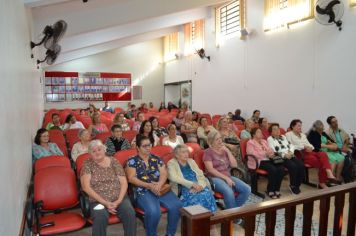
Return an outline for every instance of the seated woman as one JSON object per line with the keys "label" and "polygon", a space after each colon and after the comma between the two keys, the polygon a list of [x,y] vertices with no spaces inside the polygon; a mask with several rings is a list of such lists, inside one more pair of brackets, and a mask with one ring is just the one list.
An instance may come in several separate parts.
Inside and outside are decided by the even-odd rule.
{"label": "seated woman", "polygon": [[[246,152],[247,154],[255,156],[258,162],[258,168],[268,171],[267,177],[268,177],[267,193],[270,198],[275,199],[281,196],[280,192],[280,188],[284,174],[284,166],[281,164],[275,164],[272,160],[275,156],[274,151],[268,146],[267,141],[263,139],[262,131],[258,128],[253,128],[251,131],[252,140],[251,138],[247,143]],[[249,158],[248,163],[248,167],[254,169],[256,166],[256,164],[252,158]]]}
{"label": "seated woman", "polygon": [[192,120],[198,123],[199,119],[199,113],[196,111],[192,111]]}
{"label": "seated woman", "polygon": [[64,126],[64,130],[71,129],[85,129],[84,124],[83,126],[82,122],[76,120],[76,118],[73,114],[69,114],[66,118]]}
{"label": "seated woman", "polygon": [[318,174],[319,178],[319,188],[327,188],[326,183],[328,179],[333,182],[337,181],[333,174],[329,160],[327,154],[323,152],[313,152],[314,147],[309,142],[305,134],[302,133],[302,120],[296,119],[291,121],[290,128],[292,130],[286,133],[286,137],[289,142],[294,145],[295,149],[301,151],[301,154],[303,157],[304,164],[307,164],[311,166],[320,169]]}
{"label": "seated woman", "polygon": [[248,118],[245,122],[245,128],[240,134],[240,139],[243,140],[247,140],[251,139],[251,133],[250,133],[255,124],[253,120],[249,119]]}
{"label": "seated woman", "polygon": [[151,142],[152,146],[156,146],[159,145],[160,140],[153,132],[152,125],[150,121],[146,120],[144,120],[141,125],[138,135],[135,135],[137,136],[132,140],[131,145],[132,147],[136,147],[136,139],[139,134],[140,135],[147,137],[148,137]]}
{"label": "seated woman", "polygon": [[222,139],[225,146],[230,150],[234,157],[235,157],[239,160],[241,160],[241,158],[239,144],[240,141],[236,134],[234,130],[233,130],[229,127],[228,118],[226,117],[221,117],[218,122],[217,127]]}
{"label": "seated woman", "polygon": [[187,142],[197,143],[198,142],[197,135],[197,130],[198,126],[197,122],[193,121],[192,118],[192,113],[189,111],[188,110],[185,114],[184,122],[181,127],[181,134],[185,134],[187,139]]}
{"label": "seated woman", "polygon": [[184,207],[195,205],[201,205],[212,212],[216,212],[217,208],[215,202],[214,196],[208,186],[203,171],[199,169],[199,168],[193,159],[189,158],[189,151],[186,145],[177,145],[174,149],[174,158],[168,162],[168,177],[170,181],[178,184],[182,186],[181,199]]}
{"label": "seated woman", "polygon": [[204,148],[202,149],[208,148],[207,139],[207,135],[212,131],[216,131],[214,127],[210,125],[208,125],[208,122],[206,117],[201,117],[199,120],[199,125],[200,125],[197,130],[197,136],[198,136],[201,148]]}
{"label": "seated woman", "polygon": [[156,136],[160,138],[162,136],[166,136],[168,135],[167,131],[164,127],[160,127],[159,124],[157,117],[156,117],[153,116],[148,119],[151,123],[152,124],[153,132]]}
{"label": "seated woman", "polygon": [[174,149],[177,145],[182,144],[184,144],[183,138],[177,134],[176,128],[174,124],[169,124],[167,128],[168,130],[168,136],[164,137],[162,141],[162,145],[169,146],[173,148]]}
{"label": "seated woman", "polygon": [[92,118],[93,116],[98,110],[94,105],[95,104],[89,104],[88,112],[88,116]]}
{"label": "seated woman", "polygon": [[260,116],[260,111],[258,110],[254,110],[253,113],[252,117],[250,118],[255,124],[259,124],[258,123]]}
{"label": "seated woman", "polygon": [[174,123],[178,131],[180,131],[181,127],[184,122],[184,112],[183,110],[179,110],[177,114],[176,113],[176,117],[173,120]]}
{"label": "seated woman", "polygon": [[300,194],[300,186],[305,176],[305,172],[304,163],[300,160],[295,157],[294,152],[295,149],[293,144],[290,143],[285,136],[280,134],[279,124],[271,124],[269,128],[269,132],[272,135],[268,137],[267,141],[270,148],[277,154],[284,159],[283,165],[287,168],[289,173],[290,179],[290,189],[293,194]]}
{"label": "seated woman", "polygon": [[324,152],[327,154],[329,161],[331,165],[331,168],[338,181],[342,181],[341,176],[344,165],[344,163],[345,157],[339,152],[337,144],[324,132],[324,126],[322,122],[323,121],[318,120],[316,121],[315,121],[308,135],[308,139],[310,143],[314,146],[314,152],[320,152],[318,151]]}
{"label": "seated woman", "polygon": [[106,140],[106,144],[107,148],[106,153],[108,156],[112,156],[117,152],[123,150],[130,149],[131,147],[129,141],[122,136],[122,129],[120,125],[113,125],[111,128],[111,130],[112,136],[111,136]]}
{"label": "seated woman", "polygon": [[[228,149],[224,146],[220,133],[215,131],[211,131],[208,135],[208,140],[209,148],[205,150],[204,154],[203,159],[208,175],[212,177],[212,181],[215,186],[215,190],[223,194],[225,207],[228,209],[242,206],[247,200],[251,192],[251,187],[239,179],[233,176],[231,176],[230,171],[232,167],[237,167],[237,163],[235,158]],[[239,193],[236,198],[235,193]]]}
{"label": "seated woman", "polygon": [[139,131],[140,128],[142,123],[145,119],[144,113],[142,112],[138,112],[136,118],[136,120],[133,126],[133,130]]}
{"label": "seated woman", "polygon": [[269,126],[267,118],[259,118],[258,124],[260,129],[261,129],[263,136],[263,137],[266,141],[270,135],[269,129],[268,125]]}
{"label": "seated woman", "polygon": [[50,143],[49,140],[50,140],[49,133],[46,129],[42,128],[37,131],[32,149],[32,153],[33,159],[34,161],[43,157],[54,155],[63,156],[63,153],[59,148],[56,143]]}
{"label": "seated woman", "polygon": [[88,153],[88,149],[91,138],[89,131],[85,129],[81,129],[78,133],[79,140],[80,139],[81,140],[73,145],[71,153],[71,157],[73,160],[75,162],[78,156],[85,153]]}
{"label": "seated woman", "polygon": [[91,213],[91,217],[93,220],[92,235],[106,236],[106,230],[108,223],[109,214],[113,214],[118,216],[123,224],[124,232],[124,236],[132,236],[136,235],[136,218],[134,210],[129,199],[126,194],[127,192],[128,185],[124,171],[121,165],[112,157],[105,156],[106,147],[102,144],[100,140],[94,140],[90,142],[89,148],[90,158],[85,161],[81,170],[80,177],[81,185],[83,189],[89,196]]}
{"label": "seated woman", "polygon": [[89,127],[88,129],[92,137],[94,137],[99,133],[104,133],[109,131],[107,127],[104,123],[101,122],[100,118],[101,116],[99,112],[95,112],[92,117],[92,123]]}
{"label": "seated woman", "polygon": [[125,121],[125,117],[123,112],[121,112],[116,114],[113,120],[113,125],[120,125],[122,130],[122,131],[126,131],[130,130],[130,125]]}
{"label": "seated woman", "polygon": [[168,220],[167,224],[166,235],[175,235],[180,216],[180,208],[182,207],[182,203],[174,193],[166,186],[167,176],[167,171],[164,162],[158,157],[150,153],[152,145],[148,137],[137,135],[137,147],[138,155],[129,159],[127,163],[127,167],[126,169],[128,180],[135,188],[136,199],[137,206],[143,209],[145,213],[144,224],[147,236],[157,236],[157,229],[161,215],[160,209],[160,205],[168,209]]}

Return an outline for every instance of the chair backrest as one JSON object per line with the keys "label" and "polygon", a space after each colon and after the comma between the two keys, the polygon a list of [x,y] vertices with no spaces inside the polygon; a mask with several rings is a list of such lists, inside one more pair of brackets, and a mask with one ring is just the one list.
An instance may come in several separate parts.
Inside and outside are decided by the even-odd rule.
{"label": "chair backrest", "polygon": [[115,114],[118,113],[122,112],[124,110],[122,108],[118,107],[117,106],[114,110]]}
{"label": "chair backrest", "polygon": [[281,128],[278,129],[280,129],[280,133],[281,135],[285,135],[286,132],[285,129]]}
{"label": "chair backrest", "polygon": [[137,155],[137,149],[135,148],[131,149],[123,150],[117,152],[114,154],[114,158],[116,158],[123,167],[125,166],[128,159],[132,157]]}
{"label": "chair backrest", "polygon": [[204,172],[205,172],[205,165],[203,159],[203,157],[205,152],[204,150],[200,150],[196,152],[193,157],[194,160],[200,169]]}
{"label": "chair backrest", "polygon": [[240,145],[241,157],[243,161],[245,161],[246,155],[247,142],[250,140],[242,140],[240,141]]}
{"label": "chair backrest", "polygon": [[245,129],[245,126],[243,125],[235,125],[237,129],[241,131]]}
{"label": "chair backrest", "polygon": [[168,125],[172,123],[173,119],[171,116],[162,116],[158,118],[159,125],[162,127],[167,128]]}
{"label": "chair backrest", "polygon": [[97,139],[101,140],[103,144],[105,144],[108,137],[109,138],[111,136],[111,132],[106,132],[102,133],[98,133],[95,137],[95,139]]}
{"label": "chair backrest", "polygon": [[80,176],[80,172],[83,165],[86,160],[90,158],[90,154],[89,153],[86,153],[79,155],[76,160],[76,168],[77,176]]}
{"label": "chair backrest", "polygon": [[56,166],[59,167],[64,167],[71,168],[71,164],[69,158],[66,156],[62,156],[52,155],[54,156],[49,156],[41,158],[37,160],[36,161],[34,167],[34,173],[35,173],[45,168]]}
{"label": "chair backrest", "polygon": [[129,131],[124,131],[122,134],[125,139],[126,139],[131,143],[134,138],[135,138],[138,133],[137,131],[133,130],[127,130]]}
{"label": "chair backrest", "polygon": [[79,130],[81,129],[69,129],[65,131],[65,136],[68,143],[69,149],[71,150],[73,146],[76,142],[80,141],[79,137],[78,136]]}
{"label": "chair backrest", "polygon": [[82,122],[82,123],[86,129],[89,128],[89,127],[92,123],[92,121],[90,117],[86,115],[78,115],[80,116],[76,116],[77,120],[81,122]]}
{"label": "chair backrest", "polygon": [[196,143],[186,143],[184,144],[188,146],[188,149],[190,154],[190,158],[193,158],[196,152],[200,151],[201,149],[200,145]]}
{"label": "chair backrest", "polygon": [[202,113],[204,114],[200,114],[200,117],[205,117],[206,118],[209,125],[212,125],[212,120],[211,115],[207,113]]}
{"label": "chair backrest", "polygon": [[132,130],[134,123],[134,121],[130,119],[126,119],[125,121],[129,124],[131,130]]}
{"label": "chair backrest", "polygon": [[45,168],[35,173],[34,178],[34,203],[41,201],[43,201],[43,210],[67,209],[76,206],[78,203],[78,193],[75,172],[70,168],[53,166],[51,167]]}
{"label": "chair backrest", "polygon": [[65,145],[66,143],[66,141],[62,130],[58,130],[56,129],[54,130],[49,130],[48,133],[49,131],[50,142],[56,143],[58,145],[62,144]]}
{"label": "chair backrest", "polygon": [[222,116],[220,115],[213,115],[212,120],[212,125],[215,127],[217,127],[217,124],[218,122]]}
{"label": "chair backrest", "polygon": [[237,137],[240,138],[241,132],[243,130],[237,129],[239,130],[235,131]]}
{"label": "chair backrest", "polygon": [[151,153],[159,157],[163,160],[165,164],[167,164],[169,160],[173,158],[173,151],[172,147],[168,146],[156,146],[151,148]]}
{"label": "chair backrest", "polygon": [[240,120],[235,120],[234,123],[236,126],[240,125],[244,126],[244,123]]}

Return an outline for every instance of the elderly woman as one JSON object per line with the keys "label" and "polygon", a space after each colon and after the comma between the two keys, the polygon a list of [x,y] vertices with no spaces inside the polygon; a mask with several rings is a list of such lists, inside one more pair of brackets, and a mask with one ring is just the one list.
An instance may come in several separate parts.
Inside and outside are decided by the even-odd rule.
{"label": "elderly woman", "polygon": [[174,123],[178,131],[179,130],[180,130],[182,125],[184,122],[184,112],[183,110],[179,110],[177,114],[176,113],[176,117],[173,120]]}
{"label": "elderly woman", "polygon": [[199,139],[201,148],[206,149],[204,148],[208,148],[207,139],[207,135],[212,131],[216,131],[214,127],[208,124],[207,118],[206,117],[202,117],[199,119],[199,123],[200,125],[197,130],[197,135]]}
{"label": "elderly woman", "polygon": [[116,114],[113,120],[113,125],[120,125],[122,130],[122,131],[126,131],[130,130],[130,125],[125,121],[125,117],[123,112],[121,112]]}
{"label": "elderly woman", "polygon": [[263,139],[262,132],[260,128],[252,128],[251,133],[252,139],[247,142],[246,151],[248,155],[253,155],[257,159],[257,163],[255,163],[253,159],[249,158],[248,163],[248,168],[252,169],[256,168],[256,164],[258,168],[265,170],[268,172],[267,176],[268,178],[267,193],[270,198],[275,199],[281,197],[280,190],[281,185],[284,175],[284,166],[281,164],[275,164],[272,159],[275,158],[275,154],[273,150],[268,146],[267,141]]}
{"label": "elderly woman", "polygon": [[185,114],[185,118],[184,122],[181,127],[181,133],[186,135],[187,139],[187,142],[198,143],[197,134],[198,123],[192,120],[192,112],[188,111]]}
{"label": "elderly woman", "polygon": [[294,155],[294,151],[295,149],[294,145],[289,142],[285,136],[280,134],[279,124],[271,124],[269,128],[269,133],[271,133],[267,140],[269,146],[276,154],[284,159],[283,165],[287,168],[289,173],[290,179],[290,184],[289,188],[293,194],[300,194],[300,186],[305,176],[305,171],[304,164],[301,160],[297,159]]}
{"label": "elderly woman", "polygon": [[286,137],[289,142],[294,145],[295,149],[301,151],[303,158],[304,164],[307,164],[311,166],[319,169],[319,188],[327,188],[326,183],[328,179],[332,182],[337,182],[335,177],[332,172],[331,167],[327,154],[323,152],[313,152],[314,147],[308,140],[305,134],[302,133],[302,120],[296,119],[291,121],[290,128],[292,130],[286,133]]}
{"label": "elderly woman", "polygon": [[[156,146],[159,145],[160,139],[155,135],[153,131],[151,122],[147,120],[144,120],[142,123],[138,134],[143,136],[148,137],[151,142],[152,146]],[[132,147],[136,147],[136,141],[137,135],[132,141],[131,143]]]}
{"label": "elderly woman", "polygon": [[111,135],[106,141],[107,150],[106,153],[108,156],[112,156],[117,152],[123,150],[130,149],[131,147],[129,141],[122,136],[122,129],[120,125],[113,125],[111,128],[112,137]]}
{"label": "elderly woman", "polygon": [[72,149],[71,154],[73,161],[76,161],[77,157],[82,154],[87,153],[88,153],[88,149],[91,138],[89,131],[85,129],[81,129],[78,133],[78,136],[80,140],[79,142],[75,143]]}
{"label": "elderly woman", "polygon": [[138,155],[129,159],[127,163],[127,167],[126,169],[128,180],[131,184],[135,186],[136,200],[137,205],[144,210],[145,214],[144,220],[144,224],[147,236],[157,236],[157,229],[161,215],[160,209],[160,205],[164,206],[168,211],[168,219],[166,231],[166,235],[175,235],[180,216],[180,212],[179,211],[182,206],[182,204],[176,195],[170,190],[169,185],[166,184],[167,178],[167,171],[164,162],[159,157],[155,156],[150,153],[152,145],[148,137],[137,135],[137,147]]}
{"label": "elderly woman", "polygon": [[324,126],[322,122],[323,121],[318,120],[316,121],[315,121],[308,135],[308,139],[310,143],[314,146],[314,152],[318,152],[321,151],[326,153],[328,157],[329,161],[331,165],[331,168],[337,180],[341,181],[341,176],[344,165],[344,163],[345,157],[339,152],[337,144],[324,132]]}
{"label": "elderly woman", "polygon": [[34,159],[35,160],[39,159],[43,157],[54,155],[63,156],[62,152],[57,145],[57,144],[49,142],[49,133],[46,129],[42,128],[37,131],[32,149],[33,160]]}
{"label": "elderly woman", "polygon": [[255,123],[254,122],[252,119],[247,119],[245,122],[245,128],[240,134],[241,141],[242,140],[247,140],[251,139],[251,133],[250,133],[252,129],[253,128]]}
{"label": "elderly woman", "polygon": [[104,123],[101,122],[100,118],[101,116],[99,112],[95,112],[92,117],[92,123],[89,127],[88,129],[92,137],[94,137],[99,133],[104,133],[109,131],[107,127]]}
{"label": "elderly woman", "polygon": [[157,118],[153,116],[148,119],[151,123],[152,124],[153,132],[156,136],[160,138],[162,136],[166,136],[168,135],[167,131],[164,127],[160,127],[159,122]]}
{"label": "elderly woman", "polygon": [[[223,143],[221,135],[216,131],[211,131],[208,135],[208,140],[209,148],[205,150],[204,154],[203,159],[208,175],[212,177],[212,181],[215,186],[215,190],[223,194],[224,198],[224,203],[226,208],[233,208],[242,206],[247,200],[251,192],[251,188],[245,183],[239,179],[233,176],[231,176],[230,171],[232,167],[237,167],[237,163],[235,158]],[[239,193],[236,198],[235,193]]]}
{"label": "elderly woman", "polygon": [[239,143],[240,141],[236,134],[234,130],[233,130],[229,127],[228,118],[224,116],[219,119],[217,126],[219,132],[222,138],[224,144],[238,160],[242,159],[240,157]]}
{"label": "elderly woman", "polygon": [[114,214],[118,216],[123,224],[124,232],[124,236],[132,236],[136,235],[136,218],[134,210],[126,194],[128,185],[124,171],[121,165],[113,158],[105,155],[106,147],[102,144],[100,140],[92,140],[89,145],[89,153],[91,157],[84,162],[80,175],[81,184],[83,189],[89,196],[91,215],[93,220],[92,235],[105,236],[108,223],[109,214]]}
{"label": "elderly woman", "polygon": [[267,118],[259,118],[258,124],[260,129],[261,129],[263,136],[263,137],[266,141],[270,135],[269,128],[269,126]]}
{"label": "elderly woman", "polygon": [[174,149],[177,145],[182,144],[184,144],[183,138],[177,134],[176,126],[173,124],[169,124],[167,127],[168,132],[168,136],[164,137],[162,141],[162,145],[169,146],[173,148]]}
{"label": "elderly woman", "polygon": [[64,126],[64,130],[71,129],[85,129],[84,124],[83,126],[82,122],[76,120],[76,118],[73,114],[69,114],[66,118]]}
{"label": "elderly woman", "polygon": [[189,159],[189,151],[186,145],[177,145],[174,150],[174,154],[175,158],[171,159],[168,163],[168,177],[170,181],[178,184],[182,186],[182,191],[181,200],[184,207],[195,205],[201,205],[212,212],[214,212],[217,210],[214,197],[208,186],[203,172],[199,168],[193,159]]}

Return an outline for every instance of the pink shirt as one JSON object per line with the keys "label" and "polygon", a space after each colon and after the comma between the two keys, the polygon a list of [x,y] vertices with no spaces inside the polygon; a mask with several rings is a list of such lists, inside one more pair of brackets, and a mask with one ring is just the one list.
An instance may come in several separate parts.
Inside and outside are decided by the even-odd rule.
{"label": "pink shirt", "polygon": [[[230,176],[230,162],[229,158],[228,153],[224,151],[222,155],[219,154],[214,151],[213,149],[209,148],[204,151],[203,161],[205,162],[207,161],[211,161],[214,168],[215,169],[219,172],[227,176]],[[208,173],[210,177],[212,175]]]}
{"label": "pink shirt", "polygon": [[[247,146],[246,153],[255,156],[258,162],[258,165],[261,161],[265,160],[269,160],[270,159],[266,156],[268,152],[273,153],[273,151],[269,146],[266,140],[262,139],[260,143],[252,139],[247,142]],[[249,168],[255,168],[255,161],[252,159],[254,158],[249,158],[247,163]]]}

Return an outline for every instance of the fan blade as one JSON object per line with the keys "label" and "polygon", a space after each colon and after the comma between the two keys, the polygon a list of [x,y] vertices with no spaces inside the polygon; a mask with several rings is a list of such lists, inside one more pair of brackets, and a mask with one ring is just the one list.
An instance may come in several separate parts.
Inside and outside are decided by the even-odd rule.
{"label": "fan blade", "polygon": [[333,12],[333,7],[338,4],[340,4],[340,1],[338,0],[334,0],[330,2],[325,9],[327,12]]}
{"label": "fan blade", "polygon": [[316,9],[317,13],[323,15],[327,14],[326,10],[321,8],[318,4],[316,7]]}
{"label": "fan blade", "polygon": [[330,18],[329,19],[328,23],[336,22],[335,21],[335,15],[334,11],[332,11],[328,14]]}
{"label": "fan blade", "polygon": [[53,26],[54,33],[53,36],[55,40],[55,43],[58,43],[61,39],[65,33],[67,29],[67,23],[63,20],[59,20],[61,21],[56,22]]}

